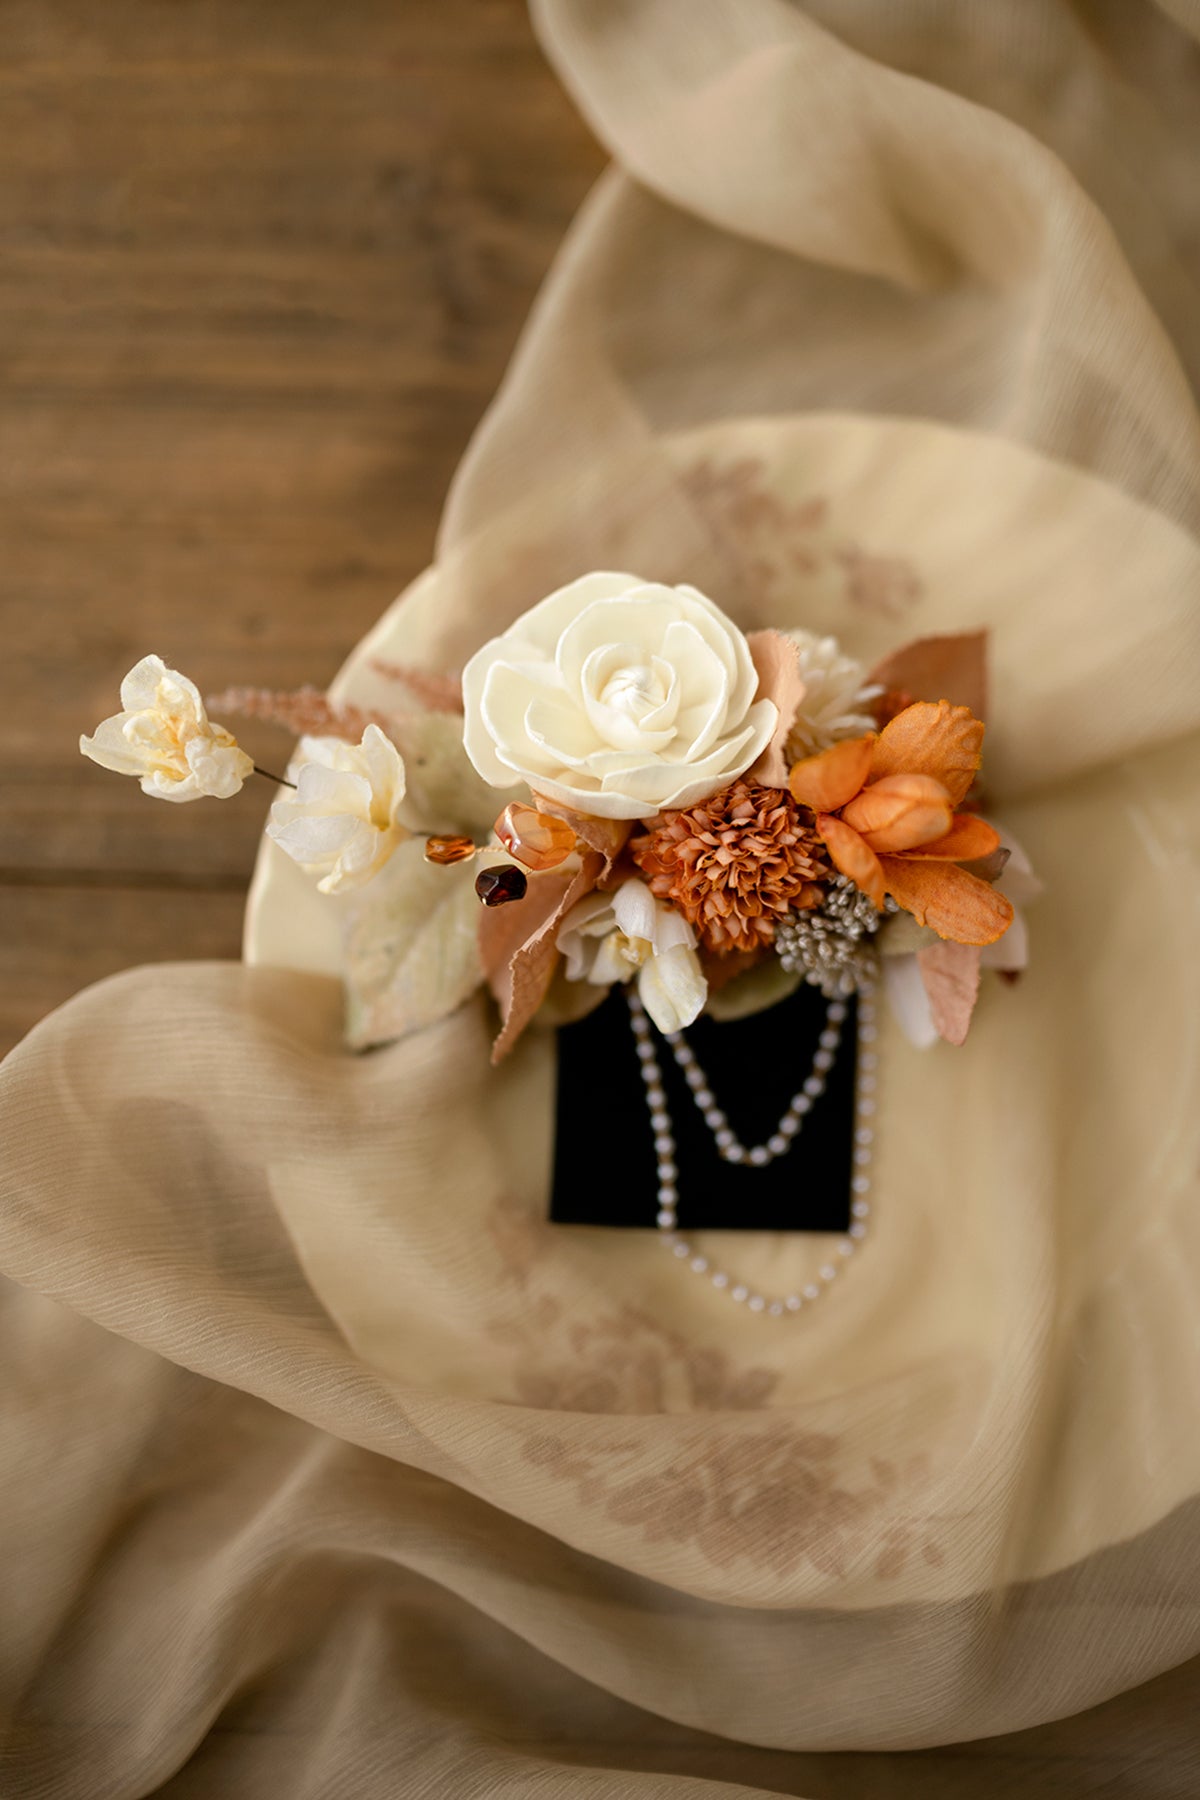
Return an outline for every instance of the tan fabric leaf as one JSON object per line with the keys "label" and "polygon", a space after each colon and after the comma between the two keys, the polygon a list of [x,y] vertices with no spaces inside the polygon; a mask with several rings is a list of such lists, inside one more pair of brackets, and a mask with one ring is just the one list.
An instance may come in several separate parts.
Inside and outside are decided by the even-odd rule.
{"label": "tan fabric leaf", "polygon": [[1011,902],[997,890],[953,863],[916,860],[901,856],[880,857],[886,891],[921,923],[929,926],[942,938],[966,944],[987,945],[1001,937],[1014,916]]}
{"label": "tan fabric leaf", "polygon": [[400,846],[385,869],[364,889],[347,934],[345,965],[347,1042],[358,1050],[393,1040],[431,1024],[463,1003],[483,980],[476,916],[480,905],[474,891],[475,862],[445,868],[426,862],[421,843],[415,840]]}
{"label": "tan fabric leaf", "polygon": [[883,873],[879,859],[876,854],[857,832],[832,815],[820,814],[817,819],[817,828],[835,866],[873,900],[877,908],[882,908],[885,892]]}
{"label": "tan fabric leaf", "polygon": [[978,718],[987,718],[987,665],[988,633],[981,631],[930,636],[916,640],[892,652],[873,668],[868,679],[888,690],[905,691],[916,700],[934,701],[944,699],[969,708]]}
{"label": "tan fabric leaf", "polygon": [[748,772],[747,778],[766,786],[784,788],[788,782],[789,766],[784,749],[806,687],[801,674],[798,646],[783,633],[771,628],[750,633],[747,640],[759,679],[757,698],[769,698],[776,706],[778,717],[775,729],[765,749]]}
{"label": "tan fabric leaf", "polygon": [[811,757],[805,758],[793,765],[787,778],[787,786],[797,803],[808,806],[816,813],[833,813],[845,806],[864,785],[870,772],[875,741],[873,733],[860,738],[844,740]]}
{"label": "tan fabric leaf", "polygon": [[567,911],[595,887],[605,865],[602,854],[590,850],[583,853],[578,870],[567,872],[556,870],[531,877],[526,895],[520,900],[493,908],[480,907],[479,946],[483,968],[501,1010],[502,1028],[493,1045],[492,1060],[496,1064],[507,1055],[548,994],[558,960],[556,938],[558,925]]}
{"label": "tan fabric leaf", "polygon": [[905,851],[911,847],[944,837],[950,828],[953,816],[949,798],[943,785],[930,776],[909,773],[884,778],[862,790],[843,810],[843,821],[862,834],[877,853]]}
{"label": "tan fabric leaf", "polygon": [[961,804],[974,779],[980,764],[985,725],[965,707],[943,701],[914,703],[889,722],[875,741],[870,776],[872,781],[903,772],[929,774],[944,785],[954,806]]}
{"label": "tan fabric leaf", "polygon": [[403,684],[423,708],[431,711],[462,715],[464,708],[460,675],[440,674],[419,669],[406,664],[376,658],[371,661],[371,668],[386,679]]}
{"label": "tan fabric leaf", "polygon": [[924,986],[929,998],[934,1021],[940,1036],[951,1044],[960,1045],[965,1041],[979,990],[981,949],[977,946],[953,942],[943,942],[919,951],[917,958]]}

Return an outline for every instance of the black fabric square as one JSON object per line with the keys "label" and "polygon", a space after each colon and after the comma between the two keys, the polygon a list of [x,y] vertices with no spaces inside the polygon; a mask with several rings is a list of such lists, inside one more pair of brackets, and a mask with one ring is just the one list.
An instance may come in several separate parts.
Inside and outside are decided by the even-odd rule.
{"label": "black fabric square", "polygon": [[[724,1162],[665,1041],[654,1035],[677,1146],[679,1230],[847,1231],[850,1218],[857,1029],[855,1001],[849,1000],[836,1060],[790,1151],[763,1168]],[[594,1013],[558,1032],[555,1162],[550,1218],[555,1223],[654,1228],[658,1205],[654,1140],[625,994],[615,988]],[[766,1141],[809,1073],[829,1004],[814,988],[801,987],[791,997],[748,1019],[722,1023],[702,1017],[685,1035],[718,1103],[746,1148]]]}

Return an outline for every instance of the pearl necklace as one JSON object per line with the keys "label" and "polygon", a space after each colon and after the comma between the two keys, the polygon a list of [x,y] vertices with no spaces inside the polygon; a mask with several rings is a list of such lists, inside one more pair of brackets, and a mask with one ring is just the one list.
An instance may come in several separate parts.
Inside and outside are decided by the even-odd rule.
{"label": "pearl necklace", "polygon": [[[746,1304],[751,1312],[777,1317],[793,1314],[822,1297],[836,1277],[841,1262],[832,1259],[821,1266],[815,1279],[799,1290],[773,1297],[758,1292],[713,1263],[677,1230],[678,1195],[675,1138],[652,1029],[634,986],[625,989],[655,1143],[658,1187],[656,1222],[661,1240],[673,1256],[735,1302]],[[791,1148],[833,1065],[847,1008],[842,1001],[830,1003],[811,1073],[792,1100],[775,1133],[763,1144],[749,1149],[741,1145],[717,1103],[694,1054],[680,1032],[664,1036],[725,1161],[762,1167]],[[870,1214],[871,1164],[873,1152],[877,1054],[873,1047],[877,1036],[873,984],[862,983],[858,997],[858,1054],[850,1228],[834,1247],[837,1259],[848,1259],[867,1235]]]}

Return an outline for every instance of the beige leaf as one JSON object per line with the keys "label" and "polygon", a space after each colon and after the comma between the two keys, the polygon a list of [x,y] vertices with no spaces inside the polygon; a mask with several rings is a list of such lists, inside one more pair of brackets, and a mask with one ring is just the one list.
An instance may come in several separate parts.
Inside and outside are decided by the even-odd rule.
{"label": "beige leaf", "polygon": [[366,889],[352,913],[347,936],[345,970],[348,1043],[357,1050],[409,1035],[445,1016],[464,1002],[484,980],[477,933],[480,904],[474,890],[475,862],[447,867],[427,863],[420,840],[413,840],[399,847],[388,865]]}
{"label": "beige leaf", "polygon": [[872,670],[868,681],[907,694],[914,700],[946,700],[969,709],[979,718],[986,718],[987,696],[987,632],[935,635],[913,641],[893,652]]}
{"label": "beige leaf", "polygon": [[785,788],[788,782],[789,766],[783,750],[805,692],[798,646],[781,632],[768,629],[750,633],[747,640],[759,679],[757,698],[768,698],[775,704],[778,716],[775,728],[764,750],[748,772],[748,779],[770,787]]}
{"label": "beige leaf", "polygon": [[406,813],[414,827],[433,833],[464,833],[482,841],[489,837],[494,821],[507,802],[524,795],[523,783],[510,790],[494,789],[480,777],[468,759],[462,743],[462,724],[458,716],[443,712],[419,712],[396,718],[390,725],[390,734],[404,758],[408,785]]}
{"label": "beige leaf", "polygon": [[952,942],[940,942],[934,946],[920,950],[917,958],[923,982],[930,1001],[934,1023],[941,1037],[951,1044],[962,1045],[967,1035],[980,984],[980,949],[976,946]]}

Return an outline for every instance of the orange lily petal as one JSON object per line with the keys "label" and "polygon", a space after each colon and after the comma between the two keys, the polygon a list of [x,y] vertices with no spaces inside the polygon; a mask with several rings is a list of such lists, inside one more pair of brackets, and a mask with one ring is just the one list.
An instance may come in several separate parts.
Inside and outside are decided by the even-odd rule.
{"label": "orange lily petal", "polygon": [[842,811],[843,820],[860,833],[877,853],[895,853],[944,837],[951,828],[952,808],[946,789],[929,775],[906,773],[884,778],[864,788]]}
{"label": "orange lily petal", "polygon": [[967,814],[956,814],[952,820],[950,829],[944,837],[908,850],[907,854],[914,858],[960,862],[973,862],[990,856],[999,848],[1000,837],[995,828],[978,816]]}
{"label": "orange lily petal", "polygon": [[787,784],[794,800],[820,814],[839,811],[858,793],[868,778],[876,739],[873,733],[861,738],[842,740],[819,754],[803,759],[792,766]]}
{"label": "orange lily petal", "polygon": [[886,891],[921,924],[927,925],[942,938],[964,944],[988,945],[1001,937],[1014,917],[1012,903],[995,888],[952,863],[888,855],[881,860]]}
{"label": "orange lily petal", "polygon": [[830,814],[819,814],[815,823],[836,868],[851,880],[872,899],[877,909],[882,909],[885,891],[883,870],[877,855],[852,828]]}
{"label": "orange lily petal", "polygon": [[984,726],[965,706],[955,706],[943,700],[936,703],[920,702],[906,708],[887,724],[876,740],[870,772],[872,781],[904,772],[928,774],[944,785],[954,806],[962,803],[980,765]]}

